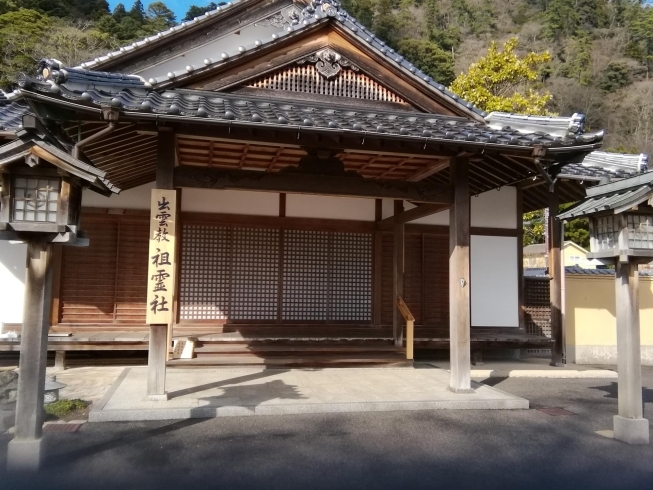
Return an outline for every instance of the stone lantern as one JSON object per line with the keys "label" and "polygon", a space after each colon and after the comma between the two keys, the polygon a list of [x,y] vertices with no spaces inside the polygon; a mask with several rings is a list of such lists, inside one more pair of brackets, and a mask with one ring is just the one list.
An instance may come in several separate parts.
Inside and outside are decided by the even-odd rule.
{"label": "stone lantern", "polygon": [[46,357],[48,336],[53,244],[84,246],[89,244],[79,227],[82,193],[85,187],[105,195],[119,192],[105,177],[105,173],[69,154],[49,133],[39,120],[32,114],[23,117],[23,128],[16,133],[18,139],[0,147],[0,240],[10,240],[27,244],[27,262],[18,385],[15,435],[8,448],[7,464],[10,469],[37,469],[41,459],[42,418],[44,401]]}
{"label": "stone lantern", "polygon": [[639,308],[638,264],[653,261],[653,171],[615,182],[596,186],[587,190],[587,197],[558,216],[562,220],[584,217],[590,220],[590,253],[586,256],[615,266],[618,375],[618,415],[614,416],[614,435],[616,439],[632,444],[649,444],[649,421],[643,418]]}

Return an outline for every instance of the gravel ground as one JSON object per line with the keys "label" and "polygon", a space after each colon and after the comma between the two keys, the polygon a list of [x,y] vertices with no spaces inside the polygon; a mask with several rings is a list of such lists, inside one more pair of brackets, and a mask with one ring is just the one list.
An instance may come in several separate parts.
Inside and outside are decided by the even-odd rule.
{"label": "gravel ground", "polygon": [[[551,489],[580,488],[603,489],[653,488],[653,446],[631,446],[597,435],[594,431],[612,428],[612,416],[617,412],[616,379],[535,379],[491,377],[487,383],[530,400],[534,409],[521,411],[438,411],[369,413],[290,416],[244,417],[164,422],[85,424],[78,433],[47,434],[44,470],[35,475],[0,474],[3,489],[50,488],[156,488],[180,486],[185,489],[204,488],[416,488]],[[653,419],[653,368],[643,368],[645,417]],[[552,417],[536,408],[561,407],[575,414]],[[8,435],[0,435],[0,468],[4,468]]]}

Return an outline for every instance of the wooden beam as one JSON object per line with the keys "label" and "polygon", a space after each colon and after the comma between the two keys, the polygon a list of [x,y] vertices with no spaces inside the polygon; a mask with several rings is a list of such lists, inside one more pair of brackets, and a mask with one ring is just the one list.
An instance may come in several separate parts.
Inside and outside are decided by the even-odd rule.
{"label": "wooden beam", "polygon": [[[397,298],[403,297],[404,291],[404,231],[405,231],[404,224],[400,223],[394,225],[393,230],[394,239],[393,262],[393,332],[395,345],[399,346],[403,346],[403,318],[401,312],[396,304]],[[403,201],[399,200],[394,200],[394,214],[399,216],[403,211]]]}
{"label": "wooden beam", "polygon": [[[166,365],[170,344],[171,331],[174,321],[172,320],[168,323],[150,323],[149,334],[147,393],[147,398],[154,401],[167,400],[167,394],[165,389],[166,373]],[[161,128],[158,134],[157,147],[156,188],[174,191],[174,170],[176,150],[176,143],[174,134]],[[174,247],[170,252],[173,270],[172,289],[169,302],[172,310],[177,297],[174,284],[178,275],[177,247],[176,234],[182,232],[175,220],[171,239]],[[152,221],[149,238],[150,244],[150,253],[148,253],[148,275],[151,268],[152,240],[155,221]],[[152,191],[153,195],[151,202],[151,220],[157,215],[156,202],[154,195],[156,191]],[[174,221],[179,214],[178,209],[168,209]],[[170,202],[176,207],[179,201],[177,196]],[[150,294],[148,290],[148,298]]]}
{"label": "wooden beam", "polygon": [[279,196],[279,217],[282,218],[286,217],[287,197],[288,196],[284,193],[280,193]]}
{"label": "wooden beam", "polygon": [[174,175],[175,186],[188,187],[222,189],[230,189],[295,193],[372,198],[386,198],[428,203],[452,204],[451,187],[430,184],[375,180],[348,176],[336,176],[290,173],[267,173],[244,170],[223,170],[215,168],[180,166],[175,168]]}
{"label": "wooden beam", "polygon": [[1,189],[0,190],[0,223],[8,223],[13,220],[10,214],[11,206],[11,196],[12,178],[11,174],[7,173],[1,173],[0,176]]}
{"label": "wooden beam", "polygon": [[61,291],[63,252],[62,245],[53,245],[53,273],[51,295],[50,318],[51,326],[55,326],[59,324],[61,305],[60,297]]}
{"label": "wooden beam", "polygon": [[44,407],[44,388],[46,372],[48,333],[49,326],[52,267],[52,244],[29,242],[27,248],[27,270],[26,274],[23,322],[21,332],[21,350],[19,364],[20,375],[18,381],[15,434],[8,446],[7,465],[12,470],[37,470],[42,459],[41,442]]}
{"label": "wooden beam", "polygon": [[548,264],[550,280],[551,335],[554,341],[554,345],[551,351],[552,356],[550,365],[554,366],[564,366],[564,352],[562,324],[562,284],[561,277],[562,273],[561,262],[561,227],[560,222],[556,217],[559,212],[559,197],[557,192],[548,193],[549,209],[549,239],[548,244],[549,260]]}
{"label": "wooden beam", "polygon": [[470,393],[474,391],[471,387],[470,367],[471,357],[470,333],[471,323],[470,284],[470,207],[469,184],[469,163],[467,157],[459,157],[451,161],[450,174],[451,183],[454,187],[454,202],[450,210],[450,248],[449,271],[450,323],[450,353],[451,361],[449,389],[455,393]]}
{"label": "wooden beam", "polygon": [[172,132],[160,130],[158,134],[157,145],[157,158],[156,181],[156,187],[160,189],[174,189],[174,172],[176,145],[175,137]]}
{"label": "wooden beam", "polygon": [[383,231],[392,229],[394,225],[407,223],[414,220],[449,209],[451,205],[447,204],[421,204],[421,205],[403,212],[401,214],[392,216],[377,222],[376,225],[377,230]]}
{"label": "wooden beam", "polygon": [[417,171],[411,176],[407,180],[411,182],[417,182],[426,178],[445,169],[449,167],[450,163],[450,159],[449,158],[442,160],[438,160],[429,165],[425,168]]}
{"label": "wooden beam", "polygon": [[518,288],[518,321],[520,329],[525,330],[524,290],[524,278],[523,255],[523,195],[521,189],[517,188],[516,193],[517,221],[516,225],[518,236],[517,250]]}

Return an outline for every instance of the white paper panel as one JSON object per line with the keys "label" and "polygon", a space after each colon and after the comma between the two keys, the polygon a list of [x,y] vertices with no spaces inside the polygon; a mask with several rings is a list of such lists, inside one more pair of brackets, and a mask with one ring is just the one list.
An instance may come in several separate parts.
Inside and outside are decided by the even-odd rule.
{"label": "white paper panel", "polygon": [[24,287],[26,269],[26,253],[27,247],[23,244],[12,244],[7,241],[0,241],[0,323],[22,323],[23,313]]}
{"label": "white paper panel", "polygon": [[472,326],[487,327],[518,327],[518,290],[517,237],[512,237],[471,236],[471,302]]}

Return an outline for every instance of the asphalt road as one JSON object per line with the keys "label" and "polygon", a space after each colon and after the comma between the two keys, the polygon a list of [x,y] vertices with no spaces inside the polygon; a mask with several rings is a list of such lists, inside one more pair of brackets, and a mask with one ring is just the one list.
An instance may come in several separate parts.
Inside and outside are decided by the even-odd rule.
{"label": "asphalt road", "polygon": [[[5,475],[6,446],[10,436],[0,435],[0,488],[131,489],[261,488],[266,489],[417,488],[544,489],[653,489],[653,446],[631,446],[599,436],[593,431],[612,428],[612,417],[617,411],[616,380],[488,379],[499,389],[528,398],[535,409],[523,411],[451,411],[399,412],[229,418],[164,422],[87,424],[75,434],[47,434],[47,457],[44,469],[37,475]],[[653,368],[644,368],[645,416],[653,421]],[[536,409],[543,407],[563,407],[575,415],[551,416]]]}

